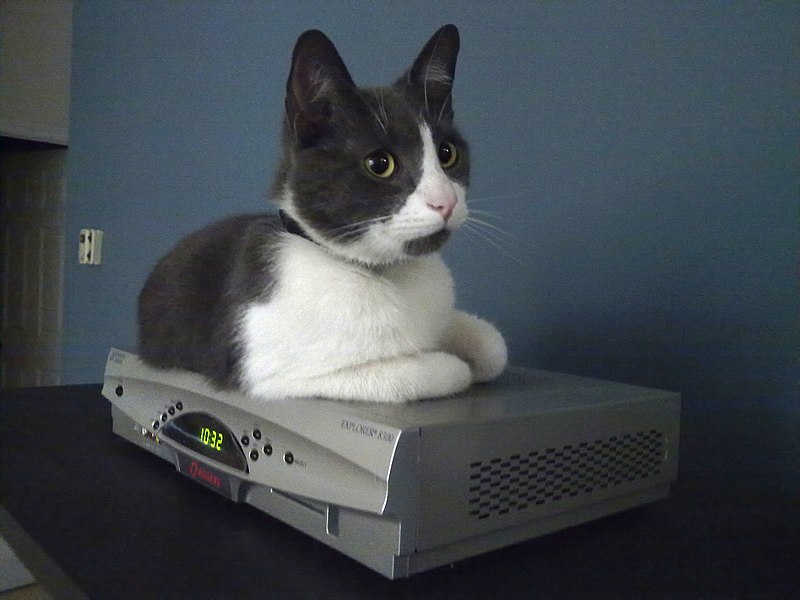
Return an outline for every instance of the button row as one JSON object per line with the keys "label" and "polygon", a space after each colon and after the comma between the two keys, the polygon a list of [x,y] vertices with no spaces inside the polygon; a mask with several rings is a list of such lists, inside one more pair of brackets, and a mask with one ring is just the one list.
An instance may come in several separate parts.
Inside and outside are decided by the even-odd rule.
{"label": "button row", "polygon": [[170,416],[174,416],[176,413],[176,411],[183,411],[183,405],[180,401],[173,405],[169,406],[166,412],[163,412],[160,416],[160,421],[157,419],[153,421],[152,427],[155,431],[159,428],[161,422],[166,422]]}

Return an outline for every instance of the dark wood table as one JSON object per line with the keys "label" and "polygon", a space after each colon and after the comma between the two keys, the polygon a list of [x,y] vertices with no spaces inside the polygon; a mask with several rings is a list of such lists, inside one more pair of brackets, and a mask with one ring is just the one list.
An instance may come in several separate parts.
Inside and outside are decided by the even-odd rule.
{"label": "dark wood table", "polygon": [[799,438],[797,411],[772,416],[755,407],[730,411],[693,409],[684,405],[680,476],[669,500],[550,535],[403,580],[391,581],[249,506],[235,504],[178,475],[170,465],[111,434],[110,407],[97,385],[28,389],[5,392],[0,399],[0,497],[3,534],[44,587],[57,598],[313,598],[471,598],[712,597],[791,598],[800,593],[800,494],[798,490]]}

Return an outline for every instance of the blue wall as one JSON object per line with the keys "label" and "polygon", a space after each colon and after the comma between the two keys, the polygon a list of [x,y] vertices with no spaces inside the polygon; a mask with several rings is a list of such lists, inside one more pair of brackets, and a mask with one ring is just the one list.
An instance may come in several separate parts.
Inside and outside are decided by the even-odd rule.
{"label": "blue wall", "polygon": [[81,1],[75,7],[71,139],[69,154],[68,259],[79,227],[97,227],[106,231],[103,267],[80,267],[70,260],[66,274],[64,368],[66,383],[100,381],[108,345],[135,344],[135,297],[152,263],[182,235],[223,214],[262,209],[276,161],[283,89],[294,39],[305,28],[322,28],[333,38],[358,83],[383,84],[400,74],[438,25],[455,21],[463,35],[456,85],[456,115],[474,150],[472,206],[505,233],[462,231],[445,252],[458,281],[460,305],[489,317],[507,334],[513,362],[683,390],[687,405],[715,410],[733,402],[796,415],[798,336],[798,143],[800,4],[795,3],[409,2],[125,2]]}

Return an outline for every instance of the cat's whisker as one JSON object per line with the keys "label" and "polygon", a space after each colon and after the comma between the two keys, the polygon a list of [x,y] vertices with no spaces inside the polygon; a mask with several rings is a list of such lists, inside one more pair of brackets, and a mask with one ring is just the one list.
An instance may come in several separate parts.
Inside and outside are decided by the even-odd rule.
{"label": "cat's whisker", "polygon": [[[470,215],[465,222],[469,230],[487,240],[492,242],[497,247],[501,245],[504,249],[509,246],[530,250],[530,244],[518,235],[494,224],[487,220]],[[487,214],[489,218],[495,215]],[[507,254],[511,255],[514,253],[506,252]]]}
{"label": "cat's whisker", "polygon": [[469,205],[477,204],[491,201],[492,202],[500,200],[510,200],[530,197],[531,193],[526,191],[521,192],[510,194],[503,194],[491,196],[470,196],[468,202]]}
{"label": "cat's whisker", "polygon": [[[388,221],[392,218],[392,215],[385,215],[359,221],[356,221],[344,224],[340,226],[327,229],[327,232],[334,235],[334,239],[358,234],[367,229],[373,225]],[[311,213],[318,208],[323,208],[328,206],[329,202],[319,202],[321,203],[306,205]]]}
{"label": "cat's whisker", "polygon": [[393,215],[384,215],[376,217],[359,221],[352,222],[330,230],[331,231],[345,230],[366,227],[383,222],[385,222],[391,219]]}
{"label": "cat's whisker", "polygon": [[388,216],[382,216],[346,224],[339,227],[336,227],[328,230],[328,232],[334,235],[334,239],[338,240],[362,234],[375,224],[379,224],[387,221],[393,217],[390,215]]}
{"label": "cat's whisker", "polygon": [[516,263],[521,266],[526,267],[528,266],[522,259],[508,250],[498,241],[491,236],[490,233],[479,228],[475,222],[468,221],[464,223],[464,230],[474,234],[484,240],[497,250]]}
{"label": "cat's whisker", "polygon": [[483,227],[483,225],[474,221],[468,221],[466,224],[471,231],[480,233],[483,238],[492,240],[495,244],[502,245],[510,245],[508,246],[516,245],[517,240],[507,237],[502,237],[496,232],[490,229]]}
{"label": "cat's whisker", "polygon": [[525,244],[517,235],[498,226],[488,221],[471,216],[468,216],[467,221],[485,229],[491,230],[491,231],[512,241],[522,244]]}
{"label": "cat's whisker", "polygon": [[[499,215],[492,211],[469,208],[467,220],[472,222],[486,229],[490,229],[513,241],[522,245],[526,245],[525,241],[515,234],[491,222],[491,220],[498,220],[508,223],[511,219],[508,217]],[[514,219],[514,223],[518,223],[518,219]]]}
{"label": "cat's whisker", "polygon": [[[509,216],[499,215],[492,211],[476,209],[471,207],[469,209],[469,215],[471,216],[476,214],[488,218],[495,219],[501,221],[507,222],[513,220]],[[512,221],[517,222],[519,221],[516,218]]]}
{"label": "cat's whisker", "polygon": [[516,249],[519,252],[530,254],[533,250],[531,242],[516,234],[495,226],[489,223],[472,220],[469,222],[473,229],[481,231],[487,237],[489,237],[499,244],[505,247]]}

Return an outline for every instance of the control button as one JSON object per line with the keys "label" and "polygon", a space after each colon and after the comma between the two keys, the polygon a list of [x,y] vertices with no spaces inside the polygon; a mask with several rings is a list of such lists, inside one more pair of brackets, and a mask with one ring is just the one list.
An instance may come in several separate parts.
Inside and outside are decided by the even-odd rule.
{"label": "control button", "polygon": [[164,422],[166,422],[168,418],[168,417],[167,413],[162,413],[161,417],[161,421]]}
{"label": "control button", "polygon": [[170,416],[174,415],[176,411],[174,406],[170,406],[168,409],[168,412]]}
{"label": "control button", "polygon": [[160,424],[158,420],[155,420],[152,425],[152,427],[155,431],[156,430],[159,428]]}
{"label": "control button", "polygon": [[272,455],[273,451],[273,449],[271,445],[270,444],[266,444],[263,450],[265,455],[270,456]]}
{"label": "control button", "polygon": [[258,429],[254,429],[252,434],[254,439],[256,440],[260,440],[262,436],[261,431]]}
{"label": "control button", "polygon": [[178,411],[182,411],[183,410],[183,406],[182,402],[178,401],[180,402],[175,403],[177,404],[175,405]]}
{"label": "control button", "polygon": [[294,457],[292,453],[290,452],[286,452],[284,456],[284,460],[287,464],[291,465],[294,461]]}
{"label": "control button", "polygon": [[116,387],[115,392],[118,397],[120,397],[123,395],[124,391],[123,386],[120,385]]}
{"label": "control button", "polygon": [[259,455],[258,451],[254,449],[250,453],[250,458],[254,461],[258,460],[259,456]]}
{"label": "control button", "polygon": [[250,442],[250,441],[249,437],[245,434],[241,437],[241,442],[244,446],[248,446]]}

